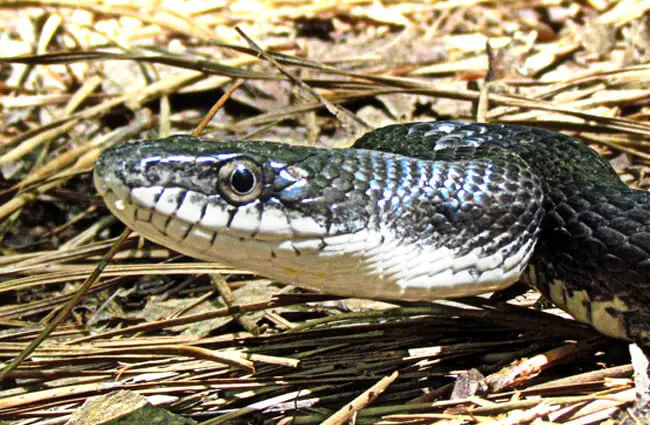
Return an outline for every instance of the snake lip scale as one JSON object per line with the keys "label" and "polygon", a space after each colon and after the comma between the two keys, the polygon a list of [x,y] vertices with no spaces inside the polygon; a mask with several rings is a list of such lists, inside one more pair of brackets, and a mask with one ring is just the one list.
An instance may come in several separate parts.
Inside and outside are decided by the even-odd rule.
{"label": "snake lip scale", "polygon": [[650,345],[650,193],[625,186],[607,162],[579,141],[560,133],[524,126],[454,122],[423,122],[386,126],[360,137],[352,148],[332,150],[270,142],[218,142],[181,135],[155,140],[142,140],[106,150],[98,160],[94,175],[95,186],[111,211],[126,224],[148,239],[190,256],[244,268],[284,282],[337,295],[385,299],[427,300],[472,295],[501,289],[520,279],[532,284],[564,310],[607,335]]}

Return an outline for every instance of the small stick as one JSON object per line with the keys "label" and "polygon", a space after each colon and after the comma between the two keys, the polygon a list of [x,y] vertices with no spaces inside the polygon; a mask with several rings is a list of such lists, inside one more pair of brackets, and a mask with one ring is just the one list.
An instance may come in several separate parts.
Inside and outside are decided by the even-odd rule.
{"label": "small stick", "polygon": [[209,122],[214,116],[223,106],[227,100],[231,97],[235,90],[241,86],[245,81],[242,79],[237,79],[232,85],[218,100],[213,106],[204,118],[192,133],[193,136],[199,137],[202,132],[205,128]]}
{"label": "small stick", "polygon": [[399,374],[396,370],[389,376],[383,378],[363,393],[322,422],[321,425],[335,425],[344,424],[351,416],[371,403],[380,395],[384,392],[386,388],[398,378]]}

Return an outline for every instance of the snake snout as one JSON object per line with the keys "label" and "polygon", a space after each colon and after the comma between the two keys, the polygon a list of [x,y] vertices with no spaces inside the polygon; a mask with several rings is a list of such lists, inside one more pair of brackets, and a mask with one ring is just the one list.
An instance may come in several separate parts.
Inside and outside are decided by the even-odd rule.
{"label": "snake snout", "polygon": [[105,197],[109,192],[120,199],[127,198],[129,190],[124,181],[124,171],[126,167],[126,162],[120,153],[116,152],[117,148],[115,148],[102,153],[96,163],[93,175],[94,184],[99,195]]}
{"label": "snake snout", "polygon": [[186,145],[185,151],[179,152],[175,147],[175,138],[146,141],[130,143],[108,149],[103,152],[96,163],[94,174],[94,180],[98,191],[102,196],[107,191],[116,192],[120,198],[124,199],[138,190],[145,190],[151,188],[180,188],[207,195],[213,193],[216,187],[217,171],[217,159],[211,155],[202,155],[199,146]]}

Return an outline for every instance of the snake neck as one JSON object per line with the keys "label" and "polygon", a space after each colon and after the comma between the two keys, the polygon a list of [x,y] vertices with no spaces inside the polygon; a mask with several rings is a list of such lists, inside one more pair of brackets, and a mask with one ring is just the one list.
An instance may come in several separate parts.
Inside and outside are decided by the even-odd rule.
{"label": "snake neck", "polygon": [[449,146],[460,150],[487,145],[509,150],[522,158],[540,179],[544,193],[543,200],[544,215],[540,227],[539,240],[528,269],[523,275],[524,280],[532,284],[559,306],[579,320],[592,325],[606,335],[634,340],[644,345],[650,345],[650,292],[647,287],[650,281],[650,195],[645,191],[632,189],[623,184],[609,164],[592,150],[577,140],[558,133],[528,127],[493,124],[418,123],[382,128],[359,139],[355,146],[401,153],[411,150],[417,157],[432,158],[437,150]]}

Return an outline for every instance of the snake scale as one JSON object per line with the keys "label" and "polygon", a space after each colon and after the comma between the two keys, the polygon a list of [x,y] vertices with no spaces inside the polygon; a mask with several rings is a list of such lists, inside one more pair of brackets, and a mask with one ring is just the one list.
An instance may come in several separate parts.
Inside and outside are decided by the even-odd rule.
{"label": "snake scale", "polygon": [[250,270],[280,281],[337,295],[382,299],[426,300],[464,296],[497,290],[522,279],[532,284],[564,310],[607,335],[650,345],[650,193],[625,186],[607,162],[578,140],[556,132],[524,126],[454,122],[425,122],[385,126],[360,137],[351,149],[326,149],[267,142],[214,142],[183,135],[126,144],[106,150],[98,160],[94,175],[95,185],[112,213],[143,236],[186,255]]}

